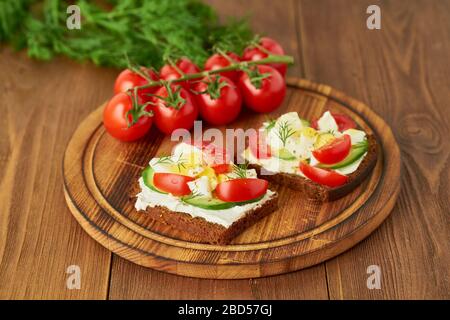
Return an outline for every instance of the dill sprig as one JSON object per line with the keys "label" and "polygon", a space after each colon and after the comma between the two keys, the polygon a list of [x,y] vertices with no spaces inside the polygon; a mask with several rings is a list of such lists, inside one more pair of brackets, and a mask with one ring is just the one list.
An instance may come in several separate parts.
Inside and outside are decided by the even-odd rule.
{"label": "dill sprig", "polygon": [[277,120],[273,118],[269,118],[265,123],[265,126],[264,127],[266,131],[268,131],[272,129],[274,126],[275,128],[276,121]]}
{"label": "dill sprig", "polygon": [[295,133],[295,130],[292,129],[287,121],[284,121],[278,126],[276,134],[281,141],[282,141],[284,147],[286,145],[287,139]]}
{"label": "dill sprig", "polygon": [[[159,68],[164,62],[164,57],[186,56],[201,66],[216,46],[225,51],[233,51],[240,54],[247,43],[252,39],[253,35],[245,20],[220,23],[216,13],[211,6],[197,0],[119,0],[98,1],[80,0],[76,1],[62,0],[15,0],[13,1],[0,1],[0,41],[10,41],[18,48],[28,48],[28,56],[46,61],[58,55],[64,55],[79,61],[90,60],[96,64],[123,68],[127,68],[127,62],[124,54],[128,54],[130,60],[139,65]],[[70,30],[66,27],[67,7],[72,4],[79,5],[81,14],[81,29]]]}
{"label": "dill sprig", "polygon": [[162,156],[156,161],[154,165],[161,164],[163,164],[176,165],[179,172],[180,172],[182,168],[186,169],[186,161],[183,157],[182,159],[183,153],[180,153],[180,154],[177,159],[173,160],[172,156]]}
{"label": "dill sprig", "polygon": [[246,178],[247,176],[247,170],[249,163],[248,161],[244,161],[246,162],[242,164],[233,164],[233,173],[240,178]]}

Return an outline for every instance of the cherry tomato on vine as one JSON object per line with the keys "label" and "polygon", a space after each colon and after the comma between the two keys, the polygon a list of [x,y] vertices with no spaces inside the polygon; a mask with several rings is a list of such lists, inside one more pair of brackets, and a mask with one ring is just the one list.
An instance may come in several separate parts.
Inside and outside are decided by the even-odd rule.
{"label": "cherry tomato on vine", "polygon": [[[269,52],[273,54],[280,55],[285,55],[284,51],[280,44],[276,41],[270,38],[266,37],[261,37],[259,45]],[[260,60],[267,57],[268,53],[255,46],[250,46],[245,49],[243,55],[243,61],[253,61]],[[287,70],[287,64],[282,64],[275,63],[269,65],[276,69],[277,69],[284,78]]]}
{"label": "cherry tomato on vine", "polygon": [[[174,80],[179,78],[182,76],[176,69],[178,68],[182,73],[187,74],[191,74],[200,72],[199,67],[193,63],[190,59],[183,57],[176,62],[176,67],[169,64],[163,66],[160,71],[160,75],[161,79],[169,81],[170,80]],[[189,80],[178,83],[186,89],[189,90],[190,86]]]}
{"label": "cherry tomato on vine", "polygon": [[[230,65],[231,63],[230,59],[236,62],[240,62],[240,59],[238,55],[232,52],[227,53],[228,59],[222,55],[218,53],[212,55],[206,62],[204,66],[204,71],[210,71],[226,67]],[[224,76],[235,82],[237,81],[240,75],[240,71],[235,70],[233,71],[228,71],[220,73],[220,75]]]}
{"label": "cherry tomato on vine", "polygon": [[[205,78],[194,86],[194,91],[199,93],[195,95],[198,107],[202,118],[212,125],[223,125],[228,124],[235,120],[241,111],[242,103],[242,96],[237,86],[229,79],[223,76],[217,77],[213,76],[209,79]],[[219,97],[215,97],[206,91],[209,85],[218,80],[218,84],[223,86],[218,91]]]}
{"label": "cherry tomato on vine", "polygon": [[[127,112],[132,109],[133,106],[131,97],[127,94],[122,92],[119,92],[108,102],[103,112],[103,123],[108,133],[112,136],[122,141],[134,141],[144,136],[149,130],[152,124],[152,118],[148,116],[141,117],[136,123],[129,127],[127,122]],[[131,121],[132,119],[131,115],[128,115],[128,120]]]}
{"label": "cherry tomato on vine", "polygon": [[[194,101],[194,99],[188,91],[182,87],[173,84],[170,88],[171,88],[172,93],[176,95],[178,94],[184,101],[179,103],[174,106],[162,99],[154,96],[153,102],[154,104],[152,108],[154,115],[154,120],[156,125],[160,131],[168,135],[170,135],[174,130],[182,128],[187,130],[191,129],[198,115],[198,108]],[[154,94],[165,99],[169,98],[169,93],[166,87],[162,87]]]}
{"label": "cherry tomato on vine", "polygon": [[[128,69],[124,69],[118,76],[115,81],[114,88],[114,93],[117,94],[121,92],[125,92],[129,89],[147,84],[148,82],[145,78],[138,74]],[[157,90],[157,87],[151,87],[147,88],[138,90],[138,96],[141,103],[147,102],[151,98],[146,94],[153,93]],[[150,79],[154,81],[160,80],[158,76],[152,69],[142,68],[142,72],[148,75]]]}
{"label": "cherry tomato on vine", "polygon": [[256,88],[252,83],[247,73],[244,72],[239,79],[239,84],[244,100],[245,105],[254,111],[263,113],[272,111],[279,107],[283,101],[286,93],[286,85],[283,77],[277,70],[269,66],[263,65],[258,65],[258,71],[262,74],[269,74],[269,77],[263,79],[260,88]]}
{"label": "cherry tomato on vine", "polygon": [[[352,119],[348,116],[344,114],[340,114],[331,112],[333,113],[331,113],[336,122],[338,126],[338,130],[342,132],[348,129],[355,129],[357,126],[353,119]],[[312,121],[311,126],[312,127],[317,130],[318,128],[318,120],[316,119]]]}

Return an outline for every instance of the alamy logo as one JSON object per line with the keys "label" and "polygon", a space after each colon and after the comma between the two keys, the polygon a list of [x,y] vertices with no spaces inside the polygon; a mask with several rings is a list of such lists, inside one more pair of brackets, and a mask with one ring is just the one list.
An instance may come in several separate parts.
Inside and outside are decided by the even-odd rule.
{"label": "alamy logo", "polygon": [[371,30],[377,29],[377,30],[381,29],[381,10],[379,6],[377,5],[371,5],[367,8],[366,13],[371,15],[367,18],[366,24],[368,29]]}
{"label": "alamy logo", "polygon": [[381,268],[377,265],[371,265],[367,267],[367,274],[369,274],[370,275],[367,280],[366,284],[368,289],[381,289]]}
{"label": "alamy logo", "polygon": [[77,289],[77,290],[81,289],[81,270],[79,266],[77,265],[71,265],[66,269],[66,273],[69,274],[69,275],[66,281],[66,285],[69,290]]}
{"label": "alamy logo", "polygon": [[67,7],[66,13],[71,15],[67,17],[66,21],[66,25],[69,30],[77,29],[81,29],[81,20],[80,7],[76,5],[71,5]]}

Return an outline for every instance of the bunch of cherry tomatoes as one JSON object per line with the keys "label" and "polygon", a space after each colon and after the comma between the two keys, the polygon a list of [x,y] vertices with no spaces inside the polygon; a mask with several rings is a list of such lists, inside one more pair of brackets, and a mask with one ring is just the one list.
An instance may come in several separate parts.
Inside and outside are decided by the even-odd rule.
{"label": "bunch of cherry tomatoes", "polygon": [[[208,123],[219,126],[229,124],[237,118],[243,105],[256,112],[264,113],[273,111],[281,105],[286,93],[285,75],[287,68],[286,64],[257,65],[247,72],[239,69],[225,71],[219,74],[209,75],[203,78],[183,81],[170,82],[188,75],[201,72],[200,68],[187,58],[183,57],[174,63],[165,65],[160,69],[159,74],[150,69],[141,68],[147,77],[127,69],[121,72],[115,81],[113,98],[106,105],[103,115],[103,120],[106,130],[114,137],[122,141],[134,141],[144,136],[150,129],[153,122],[161,132],[168,135],[177,129],[181,128],[189,130],[199,116]],[[271,55],[284,55],[284,49],[274,40],[266,37],[261,38],[257,46],[251,45],[244,50],[242,57],[230,52],[225,54],[215,53],[207,60],[204,66],[204,71],[210,71],[220,69],[244,61],[254,61],[263,59]],[[137,103],[146,106],[145,112],[130,126],[130,112]],[[149,83],[149,78],[153,81],[165,80],[166,85],[141,88],[135,88],[144,86]],[[260,76],[259,83],[256,87],[251,77],[251,72],[255,72]],[[216,85],[218,94],[213,96],[208,89],[212,85]],[[132,97],[130,93],[134,87],[138,97]],[[176,104],[167,103],[171,99],[178,99]]]}

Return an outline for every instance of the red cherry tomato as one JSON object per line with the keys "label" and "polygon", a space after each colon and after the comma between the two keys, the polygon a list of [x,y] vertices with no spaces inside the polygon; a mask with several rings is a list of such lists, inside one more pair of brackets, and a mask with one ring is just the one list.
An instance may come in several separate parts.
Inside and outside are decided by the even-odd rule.
{"label": "red cherry tomato", "polygon": [[[346,115],[345,114],[331,113],[336,122],[338,126],[338,130],[341,132],[346,130],[349,129],[355,129],[357,126],[353,119]],[[318,119],[316,119],[312,121],[311,125],[314,129],[318,130]]]}
{"label": "red cherry tomato", "polygon": [[[204,66],[204,71],[209,71],[218,69],[226,67],[230,65],[230,60],[220,54],[216,53],[218,54],[213,54],[206,62]],[[235,82],[237,81],[240,75],[240,71],[229,71],[225,72],[219,74],[223,76],[224,76]],[[240,60],[239,56],[232,52],[227,53],[227,54],[230,59],[236,62],[240,62]]]}
{"label": "red cherry tomato", "polygon": [[[154,118],[156,125],[160,131],[168,135],[170,135],[174,130],[182,128],[189,130],[191,129],[198,115],[198,108],[189,92],[181,87],[180,92],[181,97],[186,101],[176,109],[168,105],[165,101],[156,97],[153,100],[155,104],[152,109],[154,113]],[[162,87],[154,94],[167,99],[168,93],[166,87]],[[175,93],[177,87],[173,84],[172,89]]]}
{"label": "red cherry tomato", "polygon": [[[125,92],[128,90],[137,86],[142,86],[148,83],[146,79],[140,75],[128,69],[124,69],[118,76],[115,81],[114,88],[114,93],[117,94],[121,92]],[[140,100],[140,103],[148,102],[151,98],[147,94],[154,93],[157,89],[157,87],[148,87],[150,88],[142,89],[138,90],[138,96]],[[147,74],[148,74],[149,78],[155,81],[159,80],[158,76],[152,69],[142,68],[142,71]]]}
{"label": "red cherry tomato", "polygon": [[272,157],[270,147],[267,143],[265,137],[265,136],[261,131],[258,131],[258,132],[250,135],[249,140],[249,147],[252,154],[258,159],[267,159]]}
{"label": "red cherry tomato", "polygon": [[256,88],[251,82],[246,72],[242,74],[239,80],[239,87],[241,90],[244,100],[245,105],[254,111],[263,113],[272,111],[276,109],[281,105],[286,94],[286,85],[284,79],[278,71],[271,67],[264,65],[259,65],[258,69],[261,74],[269,73],[270,76],[262,80],[261,88]]}
{"label": "red cherry tomato", "polygon": [[175,196],[181,196],[190,194],[191,192],[187,183],[194,180],[194,178],[178,174],[166,173],[153,173],[153,183],[156,188],[162,191],[173,194]]}
{"label": "red cherry tomato", "polygon": [[[130,96],[125,93],[118,93],[108,102],[103,112],[103,123],[108,133],[112,136],[122,141],[134,141],[144,136],[149,130],[152,124],[152,118],[147,116],[141,117],[135,124],[128,128],[126,113],[132,109],[132,101]],[[128,121],[133,120],[129,114]]]}
{"label": "red cherry tomato", "polygon": [[[191,74],[200,72],[200,68],[187,58],[183,57],[177,61],[176,66],[179,70],[185,74]],[[171,65],[167,64],[162,67],[160,71],[160,75],[161,79],[169,81],[169,80],[173,80],[177,79],[181,77],[180,73]],[[178,83],[186,89],[190,89],[190,85],[189,81],[185,81]]]}
{"label": "red cherry tomato", "polygon": [[264,195],[267,191],[268,186],[268,182],[262,179],[248,178],[244,178],[242,179],[235,179],[226,181],[218,184],[215,190],[217,196],[220,200],[228,202],[239,202],[252,200],[260,197]]}
{"label": "red cherry tomato", "polygon": [[329,143],[316,150],[312,152],[313,156],[320,162],[326,164],[333,164],[341,161],[346,158],[350,151],[351,147],[351,137],[346,134],[341,137],[335,139]]}
{"label": "red cherry tomato", "polygon": [[214,170],[216,175],[221,174],[230,173],[232,171],[231,168],[230,164],[226,163],[227,164],[223,164],[213,165],[212,167]]}
{"label": "red cherry tomato", "polygon": [[347,183],[348,177],[340,174],[334,171],[315,167],[309,165],[302,161],[300,163],[300,169],[303,174],[314,182],[331,187],[337,187]]}
{"label": "red cherry tomato", "polygon": [[[279,43],[272,39],[267,37],[262,37],[260,43],[260,45],[265,49],[273,54],[279,55],[283,55],[285,54],[283,49]],[[244,50],[243,57],[243,61],[253,61],[260,60],[267,57],[269,55],[259,48],[255,47],[249,47]],[[269,65],[278,70],[283,77],[285,76],[287,69],[287,64],[271,64]]]}
{"label": "red cherry tomato", "polygon": [[[225,125],[230,123],[235,120],[241,111],[242,103],[242,97],[240,92],[236,85],[229,79],[223,76],[219,78],[219,83],[226,83],[228,84],[220,89],[220,97],[213,99],[209,93],[202,93],[196,94],[196,99],[199,109],[201,117],[209,123],[215,125]],[[196,92],[203,92],[207,89],[208,85],[206,82],[210,82],[215,80],[214,75],[211,80],[205,79],[195,85],[194,90]]]}

